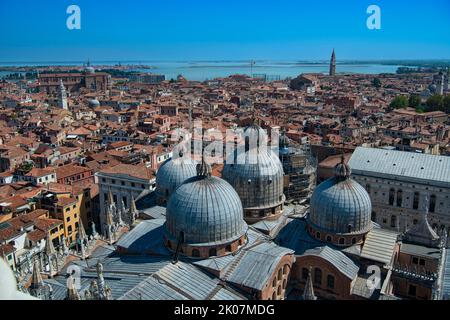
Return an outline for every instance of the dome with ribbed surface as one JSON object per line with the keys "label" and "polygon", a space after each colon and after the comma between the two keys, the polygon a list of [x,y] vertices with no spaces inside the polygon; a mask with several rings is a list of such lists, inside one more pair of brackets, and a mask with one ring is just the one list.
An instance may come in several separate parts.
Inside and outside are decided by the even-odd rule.
{"label": "dome with ribbed surface", "polygon": [[235,189],[239,195],[243,206],[245,210],[254,209],[271,208],[279,206],[284,202],[283,187],[283,168],[281,162],[276,154],[267,145],[267,136],[263,129],[256,125],[252,125],[244,131],[245,138],[249,137],[250,141],[246,140],[245,152],[239,153],[239,149],[234,152],[227,160],[222,173],[222,177],[230,183]]}
{"label": "dome with ribbed surface", "polygon": [[310,212],[308,218],[309,224],[317,230],[333,234],[363,234],[368,232],[372,227],[371,217],[372,207],[370,197],[366,190],[358,183],[349,177],[350,168],[342,163],[335,167],[335,176],[321,183],[315,190],[311,198],[310,205]]}
{"label": "dome with ribbed surface", "polygon": [[241,202],[238,195],[231,185],[224,180],[210,175],[209,172],[198,165],[198,175],[185,181],[174,193],[171,197],[168,203],[166,217],[166,235],[168,239],[176,241],[182,233],[183,235],[183,244],[194,246],[211,246],[229,243],[238,239],[245,235],[248,227],[243,219],[243,210]]}
{"label": "dome with ribbed surface", "polygon": [[155,192],[159,199],[168,200],[175,190],[186,180],[192,177],[196,176],[196,162],[190,158],[186,157],[180,157],[176,159],[170,159],[163,163],[163,164],[158,171],[156,177],[156,188]]}
{"label": "dome with ribbed surface", "polygon": [[266,208],[279,205],[284,202],[283,191],[283,170],[282,165],[277,155],[268,150],[254,154],[250,152],[246,152],[243,156],[243,164],[238,159],[238,163],[234,164],[227,163],[223,168],[222,177],[230,183],[235,189],[239,195],[244,209],[257,208]]}

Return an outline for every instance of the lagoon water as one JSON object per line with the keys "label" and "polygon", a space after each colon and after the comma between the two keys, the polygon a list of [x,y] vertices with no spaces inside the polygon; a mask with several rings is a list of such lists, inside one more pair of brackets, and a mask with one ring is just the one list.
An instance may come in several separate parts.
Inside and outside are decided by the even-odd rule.
{"label": "lagoon water", "polygon": [[[203,61],[171,62],[155,61],[143,62],[135,61],[131,62],[121,61],[122,65],[132,64],[149,66],[152,69],[138,69],[137,71],[156,73],[165,75],[167,79],[175,78],[179,75],[182,75],[189,80],[202,81],[215,78],[228,76],[234,74],[262,74],[266,75],[270,78],[277,78],[284,79],[288,77],[295,77],[302,73],[328,73],[329,67],[329,63],[325,61],[302,62],[290,61],[256,61],[252,68],[249,61]],[[353,73],[368,74],[395,73],[399,66],[378,64],[337,63],[337,72],[348,74]],[[0,63],[0,66],[8,66],[25,65],[29,66],[58,65],[69,65],[80,66],[84,62],[59,62],[31,63]],[[93,61],[91,65],[117,65],[118,62]],[[0,71],[0,77],[1,77],[11,72]]]}

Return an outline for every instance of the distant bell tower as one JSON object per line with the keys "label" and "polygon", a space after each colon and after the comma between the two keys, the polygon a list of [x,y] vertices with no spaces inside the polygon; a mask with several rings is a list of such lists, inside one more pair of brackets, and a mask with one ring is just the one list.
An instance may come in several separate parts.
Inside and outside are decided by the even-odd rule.
{"label": "distant bell tower", "polygon": [[67,93],[63,83],[61,79],[60,82],[58,90],[58,107],[62,109],[68,110]]}
{"label": "distant bell tower", "polygon": [[336,74],[336,61],[335,52],[333,48],[332,57],[331,55],[330,70],[329,75],[331,76],[335,76]]}

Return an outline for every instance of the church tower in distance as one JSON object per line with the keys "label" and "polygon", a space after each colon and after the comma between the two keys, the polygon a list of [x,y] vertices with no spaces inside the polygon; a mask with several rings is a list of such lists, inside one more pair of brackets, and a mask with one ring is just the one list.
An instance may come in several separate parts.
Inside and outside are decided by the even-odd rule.
{"label": "church tower in distance", "polygon": [[336,74],[336,61],[335,52],[333,48],[332,57],[331,55],[330,70],[329,75],[331,76],[335,76]]}

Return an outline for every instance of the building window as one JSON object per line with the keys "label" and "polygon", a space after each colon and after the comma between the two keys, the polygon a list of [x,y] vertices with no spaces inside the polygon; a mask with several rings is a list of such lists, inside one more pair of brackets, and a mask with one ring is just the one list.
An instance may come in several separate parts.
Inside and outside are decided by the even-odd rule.
{"label": "building window", "polygon": [[398,207],[401,207],[402,205],[402,190],[398,190],[397,193],[397,200],[396,202]]}
{"label": "building window", "polygon": [[394,214],[392,217],[391,215],[391,227],[394,228],[397,226],[397,218]]}
{"label": "building window", "polygon": [[316,238],[319,239],[320,239],[321,235],[320,232],[316,232]]}
{"label": "building window", "polygon": [[395,194],[395,190],[394,189],[390,189],[389,194],[389,205],[393,205],[394,203]]}
{"label": "building window", "polygon": [[227,245],[225,249],[227,252],[231,252],[232,250],[231,245]]}
{"label": "building window", "polygon": [[373,211],[372,210],[371,219],[372,221],[376,222],[376,213]]}
{"label": "building window", "polygon": [[331,289],[334,289],[335,283],[335,279],[333,275],[328,275],[327,278],[327,287]]}
{"label": "building window", "polygon": [[321,269],[317,268],[315,268],[314,271],[314,284],[315,284],[319,286],[321,285],[322,281],[322,273]]}
{"label": "building window", "polygon": [[413,257],[412,260],[412,264],[416,264],[417,266],[419,259],[417,257]]}
{"label": "building window", "polygon": [[328,235],[326,238],[326,240],[327,242],[331,242],[332,240],[331,236]]}
{"label": "building window", "polygon": [[193,249],[192,252],[192,257],[200,257],[199,250],[197,249]]}
{"label": "building window", "polygon": [[352,239],[352,244],[356,244],[356,239],[354,236]]}
{"label": "building window", "polygon": [[217,251],[216,248],[211,248],[209,251],[209,256],[216,256],[217,255]]}
{"label": "building window", "polygon": [[413,201],[413,209],[417,210],[419,206],[419,192],[415,192],[414,194]]}
{"label": "building window", "polygon": [[436,202],[436,195],[431,195],[430,200],[429,208],[429,212],[433,213],[435,212]]}
{"label": "building window", "polygon": [[341,245],[345,244],[345,239],[344,238],[340,238],[339,240],[339,244]]}
{"label": "building window", "polygon": [[425,260],[424,259],[420,259],[419,261],[419,265],[424,266],[425,266]]}

